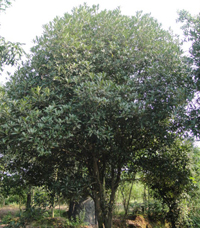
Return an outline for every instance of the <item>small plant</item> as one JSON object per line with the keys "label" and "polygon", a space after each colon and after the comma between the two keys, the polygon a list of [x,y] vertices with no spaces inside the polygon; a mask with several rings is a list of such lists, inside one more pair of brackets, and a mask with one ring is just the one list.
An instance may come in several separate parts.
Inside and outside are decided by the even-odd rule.
{"label": "small plant", "polygon": [[9,214],[5,215],[2,220],[2,224],[6,224],[7,225],[3,227],[10,228],[24,228],[25,226],[25,221],[21,220],[20,217],[13,217],[10,212]]}
{"label": "small plant", "polygon": [[65,210],[55,209],[54,214],[55,217],[66,217],[66,211]]}
{"label": "small plant", "polygon": [[3,218],[3,223],[8,225],[5,227],[10,228],[21,228],[26,227],[26,225],[34,221],[40,221],[44,218],[50,215],[48,213],[47,211],[40,208],[31,207],[31,208],[21,213],[19,213],[19,217],[14,218],[10,215],[5,216],[4,220]]}
{"label": "small plant", "polygon": [[6,215],[2,218],[2,222],[3,224],[7,224],[12,220],[13,216],[10,214],[12,213],[10,213]]}
{"label": "small plant", "polygon": [[80,221],[82,220],[76,219],[77,220],[71,219],[72,220],[67,219],[66,222],[65,226],[66,225],[68,227],[79,228],[83,226],[84,224],[85,226],[84,222]]}
{"label": "small plant", "polygon": [[11,205],[9,204],[16,205],[19,203],[19,196],[15,195],[13,195],[9,196],[6,200],[5,198],[5,205]]}
{"label": "small plant", "polygon": [[145,204],[141,203],[133,202],[135,203],[130,203],[130,206],[132,210],[132,214],[136,215],[137,214],[143,214],[144,210],[144,205]]}
{"label": "small plant", "polygon": [[191,216],[192,223],[193,227],[200,228],[200,216]]}
{"label": "small plant", "polygon": [[43,219],[41,218],[47,217],[49,216],[48,211],[47,213],[46,209],[37,208],[33,207],[30,208],[23,213],[21,217],[27,218],[26,219],[29,223],[29,221],[38,220],[36,221]]}
{"label": "small plant", "polygon": [[13,220],[9,222],[8,225],[4,226],[7,228],[26,228],[25,222],[24,224],[22,221],[20,221]]}
{"label": "small plant", "polygon": [[70,221],[68,218],[66,221],[66,226],[68,227],[79,228],[85,225],[86,225],[84,221],[85,217],[85,210],[81,210],[79,214],[79,215],[76,216],[76,219],[71,218]]}

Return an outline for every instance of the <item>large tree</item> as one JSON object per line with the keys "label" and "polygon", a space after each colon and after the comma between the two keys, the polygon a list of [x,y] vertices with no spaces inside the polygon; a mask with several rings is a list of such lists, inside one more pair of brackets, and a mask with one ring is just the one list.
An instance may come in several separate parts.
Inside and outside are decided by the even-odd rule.
{"label": "large tree", "polygon": [[[80,173],[79,178],[84,180],[84,188],[94,200],[99,227],[104,227],[108,228],[112,226],[112,216],[115,194],[119,184],[122,170],[126,169],[128,164],[134,165],[143,155],[142,151],[148,149],[153,153],[162,145],[170,143],[173,137],[173,131],[177,130],[177,126],[173,126],[173,121],[177,114],[186,104],[193,92],[192,85],[192,78],[181,56],[179,42],[170,31],[163,30],[160,24],[149,15],[138,12],[135,16],[130,17],[122,15],[119,8],[113,11],[99,11],[98,6],[89,7],[86,5],[73,9],[72,14],[67,13],[61,18],[56,18],[44,27],[44,32],[42,36],[36,38],[35,45],[32,49],[32,57],[11,79],[7,86],[7,93],[3,99],[0,117],[1,125],[0,129],[1,151],[18,154],[27,161],[38,160],[44,155],[49,160],[61,157],[60,162],[74,160],[74,168],[79,167]],[[52,164],[47,162],[47,166]]]}

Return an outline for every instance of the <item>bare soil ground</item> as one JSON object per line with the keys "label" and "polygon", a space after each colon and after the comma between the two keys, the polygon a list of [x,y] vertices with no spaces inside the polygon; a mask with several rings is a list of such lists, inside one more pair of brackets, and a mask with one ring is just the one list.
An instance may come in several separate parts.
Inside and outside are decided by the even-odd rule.
{"label": "bare soil ground", "polygon": [[3,206],[5,207],[1,207],[0,210],[0,221],[5,215],[9,214],[14,215],[19,211],[19,207],[17,206]]}

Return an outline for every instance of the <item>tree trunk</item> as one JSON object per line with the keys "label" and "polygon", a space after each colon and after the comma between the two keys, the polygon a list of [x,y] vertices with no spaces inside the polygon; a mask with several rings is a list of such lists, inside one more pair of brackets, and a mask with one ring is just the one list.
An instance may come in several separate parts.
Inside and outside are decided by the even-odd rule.
{"label": "tree trunk", "polygon": [[119,184],[120,178],[121,170],[120,166],[116,168],[115,166],[111,167],[111,176],[110,191],[106,191],[106,171],[105,161],[103,161],[100,165],[98,160],[94,157],[93,158],[93,177],[95,177],[95,183],[93,186],[93,190],[95,206],[95,212],[97,216],[98,226],[98,228],[111,228],[112,226],[112,218],[114,201],[116,192]]}
{"label": "tree trunk", "polygon": [[176,228],[176,222],[174,217],[176,216],[173,215],[173,211],[170,211],[170,218],[171,226],[172,228]]}
{"label": "tree trunk", "polygon": [[146,188],[146,184],[144,184],[144,188],[143,201],[144,206],[143,211],[144,215],[146,210],[147,204],[147,197]]}
{"label": "tree trunk", "polygon": [[113,209],[110,208],[110,211],[109,211],[105,213],[104,212],[100,207],[99,209],[99,205],[98,207],[97,205],[98,209],[96,208],[97,219],[98,223],[98,228],[111,228],[112,226],[112,215]]}
{"label": "tree trunk", "polygon": [[5,206],[5,197],[3,196],[2,206]]}
{"label": "tree trunk", "polygon": [[54,206],[53,206],[51,212],[52,212],[51,215],[52,213],[51,217],[54,218]]}
{"label": "tree trunk", "polygon": [[104,227],[103,223],[104,224],[102,211],[101,209],[100,202],[100,198],[97,196],[96,195],[94,200],[95,204],[95,212],[98,225],[98,228],[104,228]]}
{"label": "tree trunk", "polygon": [[69,204],[68,217],[70,220],[75,220],[78,218],[76,217],[80,215],[79,214],[82,208],[81,209],[82,200],[78,202],[76,201],[71,200]]}
{"label": "tree trunk", "polygon": [[31,190],[31,186],[30,185],[27,193],[27,196],[26,209],[27,210],[31,208],[32,194]]}
{"label": "tree trunk", "polygon": [[52,206],[51,213],[51,217],[54,218],[54,214],[55,202],[55,196],[52,196]]}
{"label": "tree trunk", "polygon": [[150,199],[149,188],[148,186],[148,191],[147,192],[148,196],[147,201],[147,212],[149,216],[150,213]]}
{"label": "tree trunk", "polygon": [[175,203],[171,205],[168,205],[169,209],[169,211],[167,217],[168,217],[170,222],[171,222],[171,226],[172,228],[176,228],[176,220],[178,219],[178,215],[176,213],[176,204]]}
{"label": "tree trunk", "polygon": [[20,194],[19,199],[19,209],[21,214],[21,205],[22,199],[20,198],[22,198]]}
{"label": "tree trunk", "polygon": [[74,208],[73,210],[74,206],[74,202],[70,200],[69,204],[69,208],[67,212],[69,220],[70,219],[71,220],[73,213]]}
{"label": "tree trunk", "polygon": [[128,213],[130,202],[132,190],[134,182],[133,180],[132,180],[129,192],[128,191],[128,196],[126,196],[126,193],[125,195],[123,191],[124,189],[125,188],[121,189],[121,192],[123,200],[123,204],[125,213],[124,214],[124,218],[122,219],[125,219]]}
{"label": "tree trunk", "polygon": [[58,196],[58,200],[59,208],[59,217],[61,217],[60,204],[60,196]]}

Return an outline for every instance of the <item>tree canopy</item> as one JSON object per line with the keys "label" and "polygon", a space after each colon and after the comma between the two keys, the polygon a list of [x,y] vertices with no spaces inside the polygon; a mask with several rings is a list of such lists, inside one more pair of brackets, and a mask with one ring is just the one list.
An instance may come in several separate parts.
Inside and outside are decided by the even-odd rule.
{"label": "tree canopy", "polygon": [[32,57],[15,73],[6,87],[6,93],[2,99],[0,111],[0,150],[6,153],[18,154],[23,161],[39,164],[39,160],[43,157],[47,161],[58,159],[62,168],[69,171],[72,167],[65,164],[73,164],[74,169],[79,169],[79,177],[88,193],[94,200],[99,227],[111,227],[112,212],[115,194],[120,181],[121,172],[130,164],[133,168],[144,155],[143,151],[147,150],[156,156],[156,151],[162,146],[170,143],[179,131],[179,125],[174,125],[174,120],[185,107],[193,95],[193,80],[187,65],[184,61],[178,39],[169,31],[165,31],[159,23],[148,14],[138,13],[131,17],[122,15],[119,9],[111,11],[99,11],[98,6],[89,7],[85,5],[73,9],[71,14],[67,13],[61,18],[56,18],[44,27],[43,36],[35,38],[35,44],[32,50]]}

